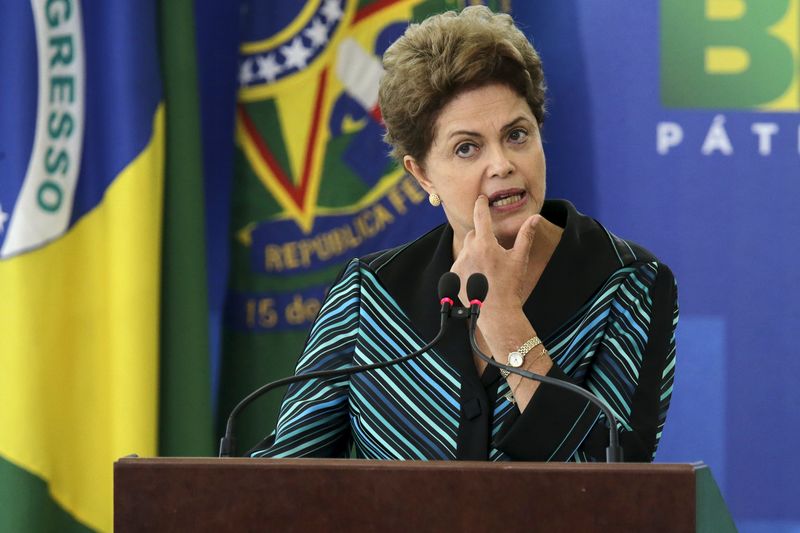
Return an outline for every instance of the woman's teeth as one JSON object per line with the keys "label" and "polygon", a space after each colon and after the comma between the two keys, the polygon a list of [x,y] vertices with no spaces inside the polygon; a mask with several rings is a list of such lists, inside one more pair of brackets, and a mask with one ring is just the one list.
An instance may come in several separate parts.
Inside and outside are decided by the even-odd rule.
{"label": "woman's teeth", "polygon": [[492,206],[503,206],[512,204],[517,202],[522,199],[522,194],[517,194],[510,196],[490,202]]}

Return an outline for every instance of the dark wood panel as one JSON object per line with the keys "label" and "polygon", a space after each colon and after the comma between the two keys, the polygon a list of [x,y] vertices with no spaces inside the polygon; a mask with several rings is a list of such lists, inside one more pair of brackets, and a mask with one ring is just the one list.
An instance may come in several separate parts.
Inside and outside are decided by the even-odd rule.
{"label": "dark wood panel", "polygon": [[695,530],[695,477],[693,465],[603,464],[581,465],[569,464],[385,461],[286,459],[123,459],[115,464],[115,530],[119,532],[138,531],[494,531],[502,533],[520,531],[653,531],[678,532]]}

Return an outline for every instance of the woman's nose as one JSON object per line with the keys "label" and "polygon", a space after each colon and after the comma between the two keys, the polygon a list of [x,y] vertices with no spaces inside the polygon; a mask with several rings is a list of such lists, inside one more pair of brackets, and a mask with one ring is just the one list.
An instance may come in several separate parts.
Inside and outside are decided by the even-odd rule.
{"label": "woman's nose", "polygon": [[496,146],[489,149],[489,165],[488,169],[490,177],[505,177],[513,173],[515,169],[514,164],[508,156],[503,148],[499,146]]}

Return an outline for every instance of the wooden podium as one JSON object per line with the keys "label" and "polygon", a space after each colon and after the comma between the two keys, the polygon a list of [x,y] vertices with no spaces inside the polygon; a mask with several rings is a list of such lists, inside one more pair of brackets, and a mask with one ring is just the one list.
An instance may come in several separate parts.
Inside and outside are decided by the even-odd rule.
{"label": "wooden podium", "polygon": [[518,531],[577,532],[680,532],[703,531],[723,532],[736,530],[708,468],[702,464],[576,464],[392,461],[289,459],[213,459],[123,458],[114,465],[114,522],[117,533],[136,531],[275,531],[322,532],[335,531],[414,532],[481,531],[506,533]]}

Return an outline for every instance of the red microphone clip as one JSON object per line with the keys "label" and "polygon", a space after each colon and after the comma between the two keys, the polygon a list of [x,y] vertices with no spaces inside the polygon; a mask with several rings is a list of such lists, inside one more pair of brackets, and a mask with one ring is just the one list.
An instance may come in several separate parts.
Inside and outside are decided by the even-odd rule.
{"label": "red microphone clip", "polygon": [[454,306],[454,302],[451,298],[447,297],[443,297],[440,301],[440,305],[444,305],[445,303],[449,303],[451,307]]}
{"label": "red microphone clip", "polygon": [[475,305],[477,305],[479,308],[482,307],[482,301],[477,299],[472,299],[474,300],[470,300],[470,306]]}

